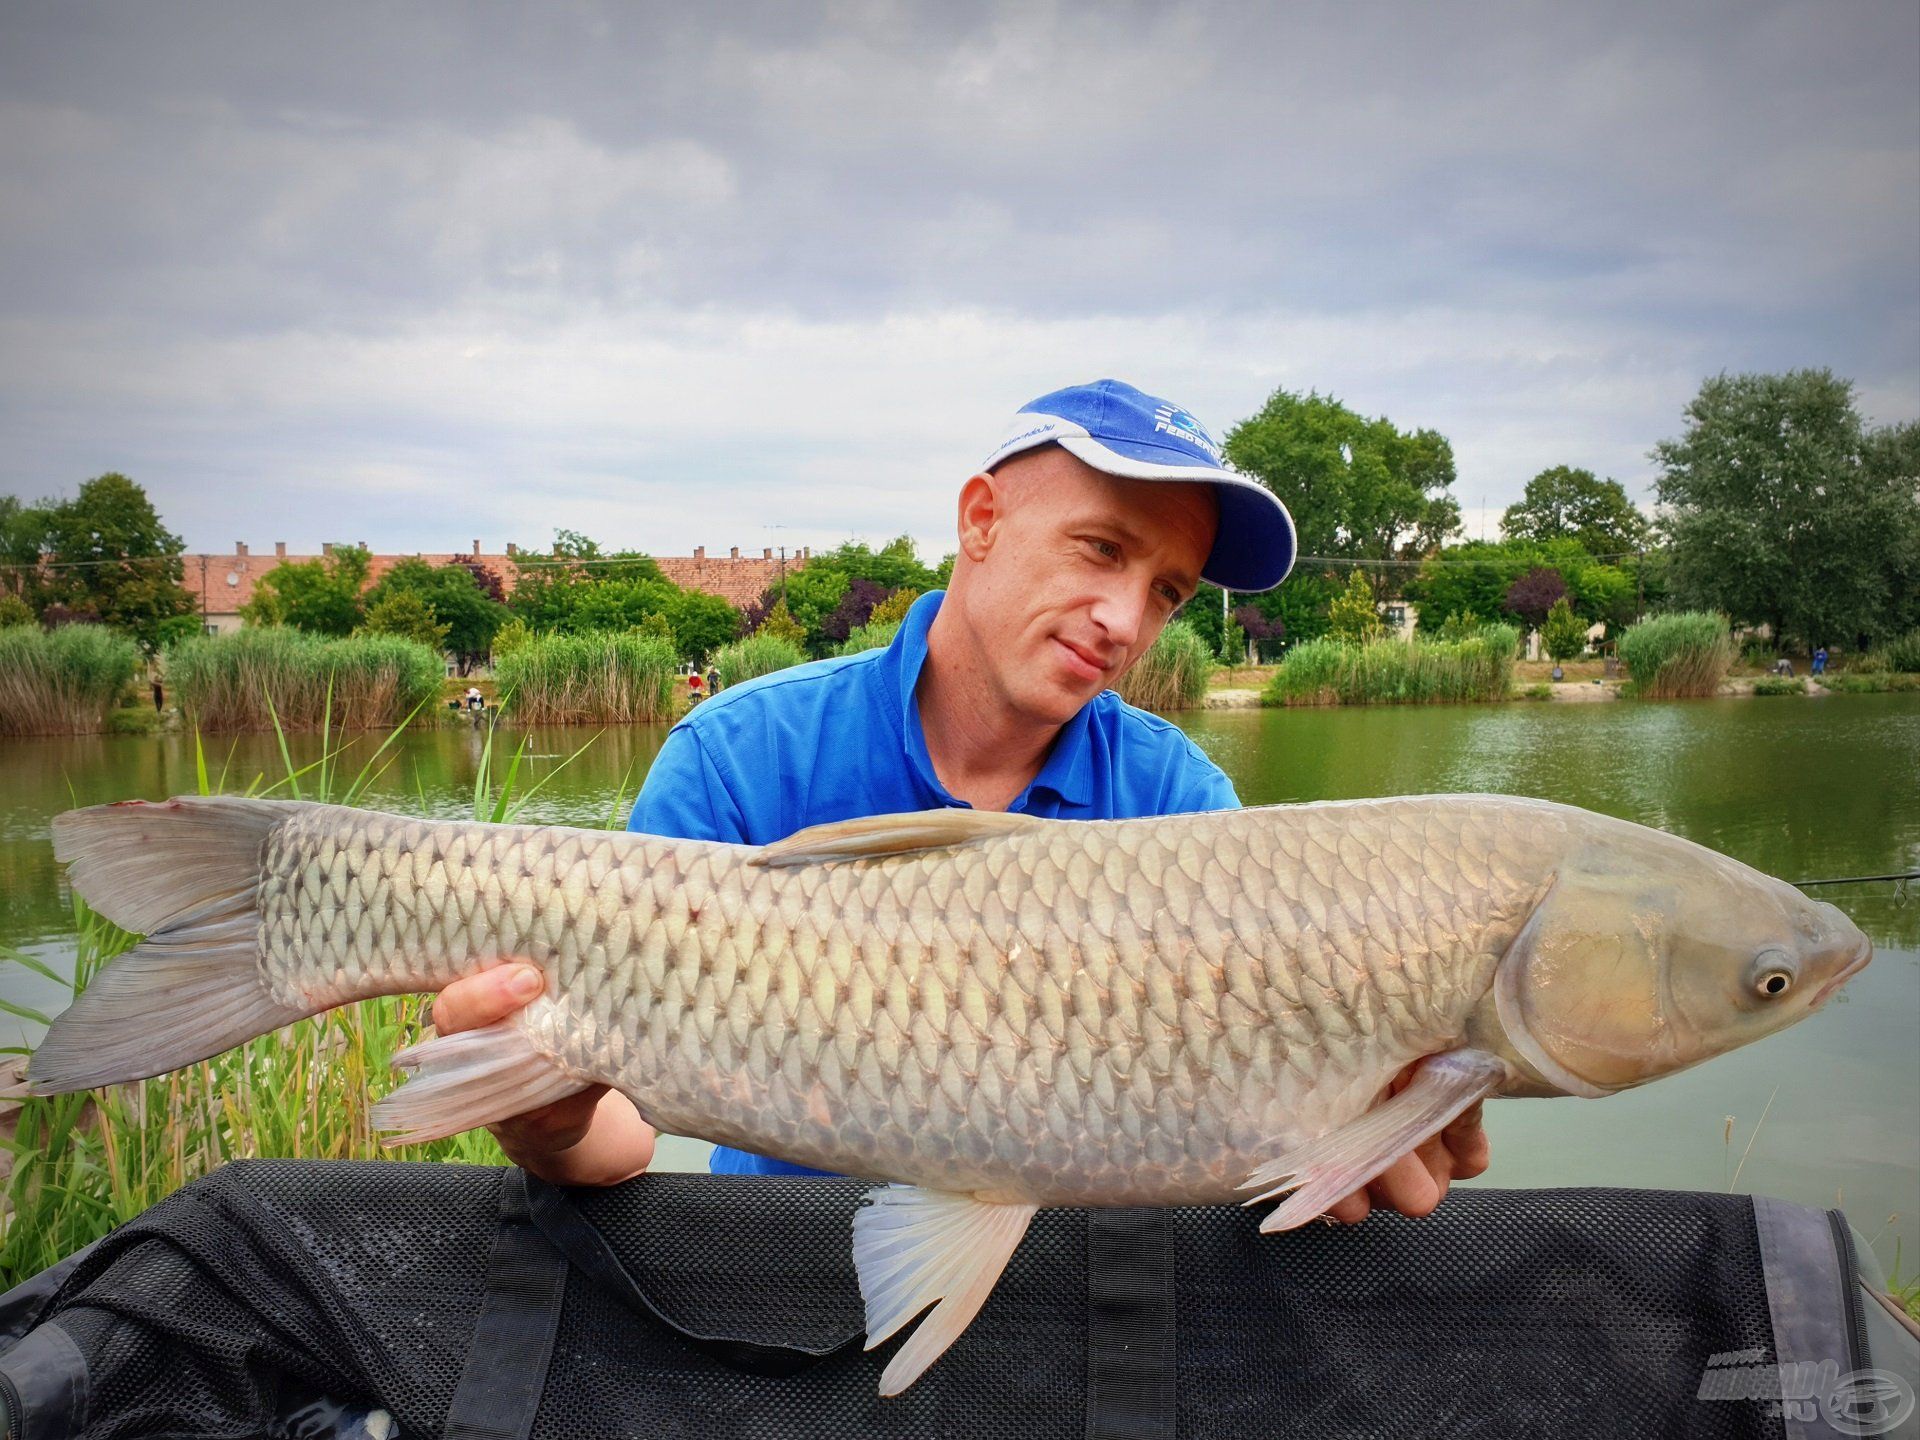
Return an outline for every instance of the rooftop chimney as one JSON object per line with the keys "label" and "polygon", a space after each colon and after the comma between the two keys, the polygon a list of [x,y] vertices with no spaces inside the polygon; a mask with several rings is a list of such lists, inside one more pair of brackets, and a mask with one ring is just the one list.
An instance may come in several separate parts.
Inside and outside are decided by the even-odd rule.
{"label": "rooftop chimney", "polygon": [[704,546],[696,546],[693,553],[693,558],[697,561],[704,560],[705,556]]}
{"label": "rooftop chimney", "polygon": [[741,557],[738,545],[730,547],[730,559],[737,560]]}
{"label": "rooftop chimney", "polygon": [[276,558],[284,558],[286,554],[286,541],[275,541],[275,554]]}
{"label": "rooftop chimney", "polygon": [[242,558],[247,557],[249,553],[248,547],[245,542],[236,542],[235,547],[235,555]]}
{"label": "rooftop chimney", "polygon": [[321,552],[323,557],[331,557],[333,553],[334,547],[333,542],[322,542]]}
{"label": "rooftop chimney", "polygon": [[479,558],[481,554],[481,541],[477,538],[472,541],[472,554],[475,559]]}
{"label": "rooftop chimney", "polygon": [[771,547],[764,547],[762,554],[763,560],[771,560],[773,557],[773,552]]}
{"label": "rooftop chimney", "polygon": [[516,542],[508,542],[506,546],[506,554],[510,557],[515,557],[519,554]]}

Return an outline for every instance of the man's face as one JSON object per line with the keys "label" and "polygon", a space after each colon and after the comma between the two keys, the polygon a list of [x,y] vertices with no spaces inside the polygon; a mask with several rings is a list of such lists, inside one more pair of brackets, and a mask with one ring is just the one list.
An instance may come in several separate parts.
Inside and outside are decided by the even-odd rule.
{"label": "man's face", "polygon": [[[1124,480],[1092,469],[1055,445],[1010,460],[996,472],[990,498],[978,476],[962,494],[962,550],[970,568],[964,585],[967,618],[998,687],[1017,711],[1050,724],[1064,723],[1149,648],[1173,612],[1193,594],[1215,537],[1218,501],[1206,484]],[[978,525],[983,506],[990,523]]]}

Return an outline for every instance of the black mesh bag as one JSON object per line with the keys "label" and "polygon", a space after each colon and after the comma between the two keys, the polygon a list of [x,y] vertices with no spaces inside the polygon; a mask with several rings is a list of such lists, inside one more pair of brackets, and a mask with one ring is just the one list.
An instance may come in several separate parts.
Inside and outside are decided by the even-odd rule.
{"label": "black mesh bag", "polygon": [[238,1162],[189,1187],[0,1301],[0,1408],[21,1440],[126,1437],[774,1437],[1107,1437],[1764,1436],[1830,1434],[1827,1397],[1786,1407],[1706,1377],[1756,1363],[1831,1359],[1846,1374],[1871,1362],[1845,1226],[1828,1213],[1742,1196],[1631,1191],[1458,1189],[1433,1217],[1259,1236],[1257,1210],[1042,1210],[974,1325],[905,1395],[881,1400],[876,1381],[897,1341],[865,1353],[848,1224],[868,1186],[849,1181],[656,1174],[602,1191],[558,1191],[515,1171],[414,1163]]}

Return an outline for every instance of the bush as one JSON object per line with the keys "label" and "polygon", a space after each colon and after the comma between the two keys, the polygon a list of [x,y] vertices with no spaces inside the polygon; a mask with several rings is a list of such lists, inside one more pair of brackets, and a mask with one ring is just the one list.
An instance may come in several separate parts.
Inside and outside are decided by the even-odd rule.
{"label": "bush", "polygon": [[1619,642],[1618,653],[1630,672],[1632,693],[1643,698],[1705,697],[1715,695],[1732,665],[1734,650],[1725,617],[1710,612],[1682,612],[1657,616],[1626,629]]}
{"label": "bush", "polygon": [[48,632],[27,624],[0,629],[0,735],[95,734],[107,726],[107,715],[136,671],[137,647],[131,638],[95,624],[73,624]]}
{"label": "bush", "polygon": [[1167,623],[1150,648],[1121,676],[1116,689],[1125,701],[1142,709],[1168,711],[1198,707],[1203,701],[1213,661],[1213,654],[1205,639],[1186,622],[1177,620]]}
{"label": "bush", "polygon": [[495,673],[503,711],[525,724],[632,723],[656,721],[669,715],[679,660],[671,639],[630,631],[548,635],[532,638],[498,660]]}
{"label": "bush", "polygon": [[1920,692],[1920,675],[1888,672],[1864,673],[1850,672],[1830,673],[1821,677],[1821,685],[1832,691],[1849,694],[1867,694]]}
{"label": "bush", "polygon": [[1542,642],[1550,658],[1558,663],[1574,659],[1587,649],[1587,624],[1574,615],[1565,597],[1554,601],[1547,614],[1542,629]]}
{"label": "bush", "polygon": [[1524,687],[1519,693],[1519,698],[1534,701],[1547,701],[1553,698],[1553,688],[1551,683],[1541,682]]}
{"label": "bush", "polygon": [[147,735],[155,733],[164,727],[163,716],[150,705],[134,705],[113,709],[106,717],[105,731],[117,735]]}
{"label": "bush", "polygon": [[191,724],[203,731],[268,730],[277,722],[284,729],[383,728],[397,724],[440,694],[445,671],[443,655],[423,644],[393,636],[371,635],[331,638],[279,626],[248,628],[229,635],[192,637],[169,648],[165,664],[169,683]]}
{"label": "bush", "polygon": [[846,640],[836,647],[834,655],[849,655],[873,649],[883,648],[891,643],[898,631],[900,622],[896,620],[877,622],[872,621],[851,631]]}
{"label": "bush", "polygon": [[1920,627],[1896,637],[1881,648],[1879,653],[1885,658],[1888,668],[1898,673],[1909,674],[1920,673]]}
{"label": "bush", "polygon": [[1330,637],[1353,643],[1363,643],[1380,636],[1384,628],[1372,588],[1364,575],[1357,569],[1351,575],[1347,585],[1329,605],[1328,614]]}
{"label": "bush", "polygon": [[1484,702],[1505,699],[1509,694],[1518,630],[1508,625],[1488,625],[1462,641],[1382,639],[1358,646],[1324,638],[1296,646],[1288,652],[1263,697],[1267,704],[1302,705]]}
{"label": "bush", "polygon": [[1797,677],[1765,676],[1754,681],[1752,693],[1756,696],[1765,697],[1796,695],[1803,695],[1807,693],[1805,680]]}
{"label": "bush", "polygon": [[1758,638],[1748,638],[1741,647],[1740,662],[1745,667],[1766,671],[1770,671],[1780,657],[1779,652],[1772,641]]}
{"label": "bush", "polygon": [[714,653],[711,664],[720,677],[723,690],[763,675],[804,663],[807,658],[798,643],[773,629],[773,620],[771,616],[761,630],[743,639],[722,647]]}
{"label": "bush", "polygon": [[522,647],[534,638],[535,633],[524,619],[515,616],[500,626],[493,635],[490,646],[491,657],[496,662]]}

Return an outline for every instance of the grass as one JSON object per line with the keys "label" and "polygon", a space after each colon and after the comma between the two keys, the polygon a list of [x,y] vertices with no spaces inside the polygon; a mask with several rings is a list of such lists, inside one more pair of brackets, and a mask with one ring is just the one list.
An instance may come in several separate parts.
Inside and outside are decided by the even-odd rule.
{"label": "grass", "polygon": [[1618,653],[1630,672],[1629,694],[1651,699],[1711,697],[1716,694],[1732,665],[1734,649],[1725,618],[1716,614],[1696,611],[1660,615],[1628,628],[1619,639]]}
{"label": "grass", "polygon": [[227,635],[193,637],[168,649],[166,663],[168,686],[192,724],[202,732],[263,730],[380,729],[397,725],[439,696],[444,676],[444,659],[429,646],[392,636],[321,637],[284,627],[257,627]]}
{"label": "grass", "polygon": [[807,657],[797,645],[777,636],[757,633],[719,648],[709,662],[720,676],[723,690],[755,678],[804,663]]}
{"label": "grass", "polygon": [[95,733],[108,727],[108,714],[136,672],[137,648],[132,640],[96,624],[72,624],[45,632],[36,625],[18,625],[0,629],[0,735],[45,735]]}
{"label": "grass", "polygon": [[1920,674],[1848,671],[1836,673],[1831,671],[1820,677],[1820,683],[1824,688],[1838,693],[1857,694],[1902,693],[1920,691]]}
{"label": "grass", "polygon": [[1382,639],[1359,645],[1323,637],[1290,648],[1263,697],[1265,703],[1291,706],[1479,702],[1505,700],[1510,691],[1518,633],[1512,626],[1490,625],[1460,640]]}
{"label": "grass", "polygon": [[1518,698],[1533,701],[1550,701],[1553,697],[1553,687],[1550,681],[1530,684],[1517,692]]}
{"label": "grass", "polygon": [[1879,649],[1878,653],[1884,657],[1888,669],[1894,672],[1910,675],[1920,674],[1920,628],[1915,628],[1891,640]]}
{"label": "grass", "polygon": [[[377,1140],[370,1121],[372,1105],[399,1082],[390,1058],[417,1039],[428,1018],[426,997],[393,997],[349,1005],[262,1037],[222,1055],[161,1077],[94,1091],[22,1100],[10,1136],[0,1135],[14,1162],[0,1206],[0,1289],[9,1288],[229,1160],[262,1157],[369,1159],[393,1156]],[[280,780],[260,791],[353,805],[389,762],[396,728],[349,779],[340,765],[351,741],[304,767],[288,766]],[[26,967],[78,993],[134,940],[75,899],[74,916],[77,963],[71,981],[30,955],[0,948],[0,963]],[[510,823],[563,763],[531,786],[516,790],[526,743],[502,766],[488,727],[472,798],[474,819]],[[501,1165],[505,1159],[490,1135],[481,1130],[410,1148],[405,1158]],[[606,816],[609,829],[622,827],[628,790],[624,781]],[[199,751],[200,793],[217,793],[224,778],[212,779]],[[42,1024],[45,1016],[1,1000],[0,1008]],[[26,1051],[14,1046],[3,1053],[17,1062]]]}
{"label": "grass", "polygon": [[633,723],[657,721],[670,715],[679,660],[671,640],[635,632],[596,632],[577,635],[545,635],[532,638],[498,661],[495,678],[504,709],[518,722],[530,724]]}
{"label": "grass", "polygon": [[1173,620],[1164,627],[1152,646],[1122,675],[1116,689],[1126,702],[1140,708],[1160,712],[1195,708],[1203,703],[1213,665],[1213,653],[1203,638],[1183,621]]}
{"label": "grass", "polygon": [[1752,693],[1758,697],[1769,697],[1803,695],[1807,693],[1806,682],[1802,677],[1764,676],[1753,682]]}

